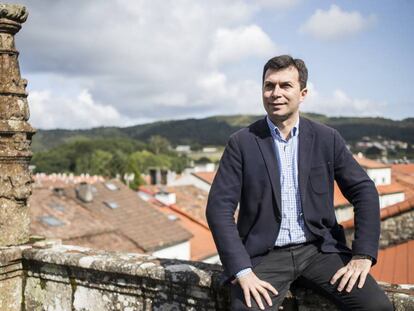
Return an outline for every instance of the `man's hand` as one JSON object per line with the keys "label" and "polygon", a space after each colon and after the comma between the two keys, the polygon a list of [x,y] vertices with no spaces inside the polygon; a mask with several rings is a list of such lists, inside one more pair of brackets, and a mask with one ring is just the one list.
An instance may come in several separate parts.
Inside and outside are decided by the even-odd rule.
{"label": "man's hand", "polygon": [[239,283],[244,295],[245,301],[247,306],[251,308],[251,295],[255,299],[257,304],[261,310],[264,310],[264,306],[261,299],[260,295],[262,295],[269,306],[272,306],[272,301],[267,290],[271,291],[274,295],[278,295],[277,290],[269,283],[265,281],[260,280],[253,272],[250,272],[234,280],[234,281]]}
{"label": "man's hand", "polygon": [[371,259],[361,258],[357,257],[359,256],[354,256],[347,265],[342,268],[338,270],[332,278],[330,282],[332,285],[335,284],[338,279],[342,278],[337,288],[338,291],[342,291],[346,285],[346,291],[350,292],[359,277],[358,288],[362,288],[365,282],[367,276],[370,270],[372,263]]}

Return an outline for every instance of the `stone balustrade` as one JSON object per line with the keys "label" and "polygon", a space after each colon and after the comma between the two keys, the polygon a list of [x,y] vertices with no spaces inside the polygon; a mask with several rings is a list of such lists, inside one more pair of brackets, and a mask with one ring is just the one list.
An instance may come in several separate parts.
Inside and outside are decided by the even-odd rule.
{"label": "stone balustrade", "polygon": [[[100,251],[74,246],[61,245],[55,241],[44,241],[33,244],[0,249],[0,310],[8,311],[35,310],[103,310],[123,310],[127,311],[138,310],[198,310],[229,310],[229,288],[219,286],[220,266],[196,262],[156,258],[148,255]],[[329,301],[310,290],[301,288],[294,288],[284,303],[284,310],[336,310],[335,306]],[[382,284],[397,310],[414,310],[414,285],[407,286]]]}

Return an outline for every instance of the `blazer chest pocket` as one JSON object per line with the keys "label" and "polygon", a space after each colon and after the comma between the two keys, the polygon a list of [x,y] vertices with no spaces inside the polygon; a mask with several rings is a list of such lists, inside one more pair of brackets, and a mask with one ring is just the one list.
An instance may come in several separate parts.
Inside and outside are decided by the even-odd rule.
{"label": "blazer chest pocket", "polygon": [[321,165],[323,166],[312,167],[310,171],[310,180],[311,186],[314,192],[317,193],[322,194],[327,192],[328,190],[328,179],[327,168],[325,165]]}

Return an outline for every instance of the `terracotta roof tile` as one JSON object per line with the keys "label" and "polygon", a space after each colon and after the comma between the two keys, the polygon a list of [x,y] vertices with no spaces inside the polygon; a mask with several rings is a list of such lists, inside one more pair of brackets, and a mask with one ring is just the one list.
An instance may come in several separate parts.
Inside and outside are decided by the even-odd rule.
{"label": "terracotta roof tile", "polygon": [[64,188],[70,185],[77,184],[82,182],[86,182],[90,184],[93,184],[97,182],[102,182],[105,180],[103,176],[93,175],[91,176],[87,174],[77,175],[61,173],[57,174],[56,173],[52,174],[38,173],[33,176],[33,187],[36,188]]}
{"label": "terracotta roof tile", "polygon": [[[207,193],[193,186],[173,186],[169,187],[162,187],[162,190],[176,193],[176,204],[169,205],[165,205],[153,198],[149,200],[154,207],[168,215],[174,215],[178,218],[177,223],[191,232],[193,236],[190,241],[191,253],[191,260],[200,261],[212,256],[217,255],[217,250],[211,233],[208,227],[205,217],[205,211],[207,200]],[[152,195],[161,190],[159,186],[141,186],[140,190]]]}
{"label": "terracotta roof tile", "polygon": [[[64,196],[59,196],[54,194],[53,190],[47,189],[38,189],[34,188],[32,194],[29,199],[28,204],[30,205],[31,229],[32,234],[62,239],[68,239],[112,231],[115,229],[111,224],[100,217],[98,217],[74,201]],[[41,219],[46,216],[52,217],[61,223],[61,225],[49,225]]]}
{"label": "terracotta roof tile", "polygon": [[414,163],[410,163],[412,164],[396,164],[392,165],[392,179],[394,180],[404,187],[405,189],[406,196],[414,197]]}
{"label": "terracotta roof tile", "polygon": [[388,185],[378,185],[377,188],[379,194],[382,195],[391,194],[395,193],[404,192],[405,188],[400,184],[396,182],[395,182]]}
{"label": "terracotta roof tile", "polygon": [[195,173],[191,173],[195,176],[202,180],[211,185],[213,182],[216,172],[197,172]]}
{"label": "terracotta roof tile", "polygon": [[372,160],[367,158],[354,155],[355,160],[364,168],[369,169],[388,168],[392,167],[390,166],[392,165],[385,164],[378,161]]}
{"label": "terracotta roof tile", "polygon": [[176,202],[180,209],[191,215],[193,217],[202,222],[207,226],[207,223],[205,215],[206,207],[207,203],[208,193],[194,186],[161,186],[163,187],[152,185],[140,186],[139,190],[153,195],[161,190],[176,194]]}
{"label": "terracotta roof tile", "polygon": [[[404,212],[414,209],[414,198],[410,198],[401,202],[385,207],[380,210],[380,216],[381,220],[383,220],[391,217],[396,216]],[[349,229],[354,227],[354,220],[352,217],[352,219],[342,222],[341,221],[341,225],[346,229]]]}
{"label": "terracotta roof tile", "polygon": [[[406,190],[406,187],[405,187],[401,184],[397,182],[394,182],[388,185],[381,185],[377,186],[377,190],[380,196],[381,195],[388,195],[396,193],[404,192],[405,194]],[[335,181],[334,183],[334,206],[337,207],[343,206],[350,205],[349,201],[346,199],[340,190],[339,187]]]}
{"label": "terracotta roof tile", "polygon": [[401,173],[405,175],[409,175],[414,176],[414,163],[410,163],[408,164],[394,164],[391,166],[393,172]]}
{"label": "terracotta roof tile", "polygon": [[[32,194],[29,199],[31,223],[31,234],[60,239],[69,244],[100,249],[133,252],[142,252],[143,250],[134,243],[117,232],[116,228],[102,218],[88,210],[73,200],[63,195],[59,195],[51,189],[43,188],[34,188]],[[50,224],[58,224],[57,226],[49,225],[41,219],[46,216],[50,220],[55,221]]]}
{"label": "terracotta roof tile", "polygon": [[117,251],[139,253],[144,253],[144,250],[140,248],[132,241],[120,233],[116,231],[112,232],[103,233],[98,235],[87,236],[71,239],[66,240],[65,243],[72,245],[77,245],[97,249],[101,249],[109,251]]}
{"label": "terracotta roof tile", "polygon": [[175,206],[176,208],[170,206],[161,208],[160,210],[167,215],[174,215],[178,218],[177,223],[191,232],[193,236],[190,240],[191,260],[197,261],[201,261],[207,258],[212,256],[217,255],[217,250],[211,233],[209,229],[202,224],[196,221],[184,213],[178,211],[179,207]]}
{"label": "terracotta roof tile", "polygon": [[[76,191],[74,186],[67,191],[68,195],[92,212],[98,215],[110,223],[125,236],[130,239],[146,252],[153,251],[183,242],[191,238],[191,233],[170,220],[161,213],[153,208],[146,202],[138,197],[137,193],[133,191],[119,181],[114,179],[107,182],[99,182],[94,185],[95,189],[93,202],[86,203],[76,198]],[[113,209],[108,207],[104,202],[114,202],[119,206]],[[113,191],[106,186],[107,183],[115,185],[117,189]]]}
{"label": "terracotta roof tile", "polygon": [[414,257],[414,239],[406,242],[380,250],[379,251],[377,264],[371,269],[371,273],[375,278],[376,280],[395,284],[414,284],[414,266],[411,261]]}

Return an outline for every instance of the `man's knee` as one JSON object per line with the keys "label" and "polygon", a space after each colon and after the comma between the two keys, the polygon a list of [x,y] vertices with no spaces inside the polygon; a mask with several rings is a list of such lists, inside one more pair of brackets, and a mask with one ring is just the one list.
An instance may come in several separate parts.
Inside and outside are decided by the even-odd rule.
{"label": "man's knee", "polygon": [[372,297],[368,302],[367,300],[367,304],[365,307],[366,310],[385,311],[393,311],[394,309],[393,305],[386,295],[384,294],[383,296],[377,297]]}

